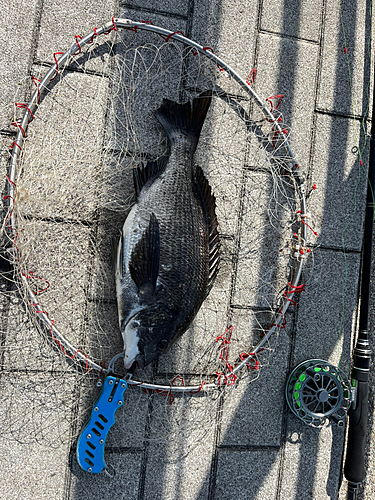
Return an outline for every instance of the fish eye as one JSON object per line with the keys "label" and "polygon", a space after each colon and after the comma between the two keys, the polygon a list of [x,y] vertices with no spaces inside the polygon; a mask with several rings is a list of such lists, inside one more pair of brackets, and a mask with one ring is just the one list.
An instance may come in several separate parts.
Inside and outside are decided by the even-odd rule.
{"label": "fish eye", "polygon": [[157,345],[157,349],[162,351],[162,350],[166,349],[166,348],[168,345],[168,340],[166,339],[162,339]]}

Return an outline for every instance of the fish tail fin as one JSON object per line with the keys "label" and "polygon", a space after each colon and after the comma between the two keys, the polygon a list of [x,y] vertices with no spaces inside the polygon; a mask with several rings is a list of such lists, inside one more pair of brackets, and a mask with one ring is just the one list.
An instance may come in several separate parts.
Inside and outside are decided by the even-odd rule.
{"label": "fish tail fin", "polygon": [[183,134],[194,139],[197,144],[200,135],[207,112],[211,102],[212,94],[211,90],[202,93],[196,98],[192,102],[188,102],[184,104],[179,104],[168,99],[164,99],[162,104],[159,109],[155,112],[155,116],[166,131],[171,142],[173,142],[175,134]]}

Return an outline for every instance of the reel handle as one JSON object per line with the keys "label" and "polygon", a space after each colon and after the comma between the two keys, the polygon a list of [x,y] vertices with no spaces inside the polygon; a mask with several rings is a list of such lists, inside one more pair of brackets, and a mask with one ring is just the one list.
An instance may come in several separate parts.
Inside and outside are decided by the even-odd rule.
{"label": "reel handle", "polygon": [[349,483],[355,483],[350,485],[351,489],[356,489],[359,483],[363,481],[365,469],[365,450],[368,415],[368,381],[364,381],[356,380],[357,390],[356,407],[348,411],[349,419],[349,425],[347,447],[347,451],[344,470],[345,476]]}

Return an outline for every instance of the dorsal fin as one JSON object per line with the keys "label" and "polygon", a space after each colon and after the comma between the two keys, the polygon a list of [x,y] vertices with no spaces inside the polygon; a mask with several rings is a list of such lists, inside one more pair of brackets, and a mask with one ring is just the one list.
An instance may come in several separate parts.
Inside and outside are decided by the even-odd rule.
{"label": "dorsal fin", "polygon": [[209,254],[209,273],[207,287],[207,296],[212,287],[219,269],[220,257],[220,238],[218,230],[218,223],[216,215],[216,201],[208,181],[205,176],[201,167],[195,165],[194,172],[194,180],[196,184],[198,196],[201,202],[203,211],[207,226],[209,236],[208,240]]}
{"label": "dorsal fin", "polygon": [[143,233],[140,239],[133,249],[129,263],[129,269],[131,277],[140,292],[146,284],[148,291],[152,286],[152,291],[155,292],[157,278],[159,272],[160,250],[160,244],[159,227],[158,220],[153,212],[150,217],[149,225]]}
{"label": "dorsal fin", "polygon": [[168,161],[168,157],[162,157],[154,161],[150,161],[144,166],[140,166],[133,169],[133,177],[136,196],[138,198],[141,191],[144,186],[150,179],[155,178],[163,172]]}

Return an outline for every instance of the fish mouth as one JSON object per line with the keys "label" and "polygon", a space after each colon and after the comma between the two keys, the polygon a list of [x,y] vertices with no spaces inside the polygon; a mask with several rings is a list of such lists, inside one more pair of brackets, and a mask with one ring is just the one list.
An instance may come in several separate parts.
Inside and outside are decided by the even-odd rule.
{"label": "fish mouth", "polygon": [[133,355],[127,353],[125,348],[124,364],[125,368],[128,372],[137,368],[142,369],[149,365],[153,361],[160,355],[160,351],[153,349],[149,349],[143,350],[141,346],[140,352],[134,353],[133,351]]}
{"label": "fish mouth", "polygon": [[[138,320],[133,317],[126,324],[123,330],[122,334],[124,341],[124,368],[129,371],[133,366],[138,366],[139,369],[143,369],[156,359],[159,355],[165,351],[169,343],[168,338],[160,338],[160,333],[153,328],[141,326]],[[152,335],[158,334],[155,339]]]}
{"label": "fish mouth", "polygon": [[142,365],[142,355],[139,348],[139,342],[140,340],[138,334],[139,323],[134,319],[136,315],[135,313],[122,327],[122,335],[124,342],[124,366],[126,370],[130,370],[130,369],[135,362],[138,366]]}
{"label": "fish mouth", "polygon": [[140,369],[144,368],[145,364],[145,356],[141,354],[140,354],[130,359],[125,353],[124,360],[124,365],[125,369],[129,372],[133,372],[136,368]]}

